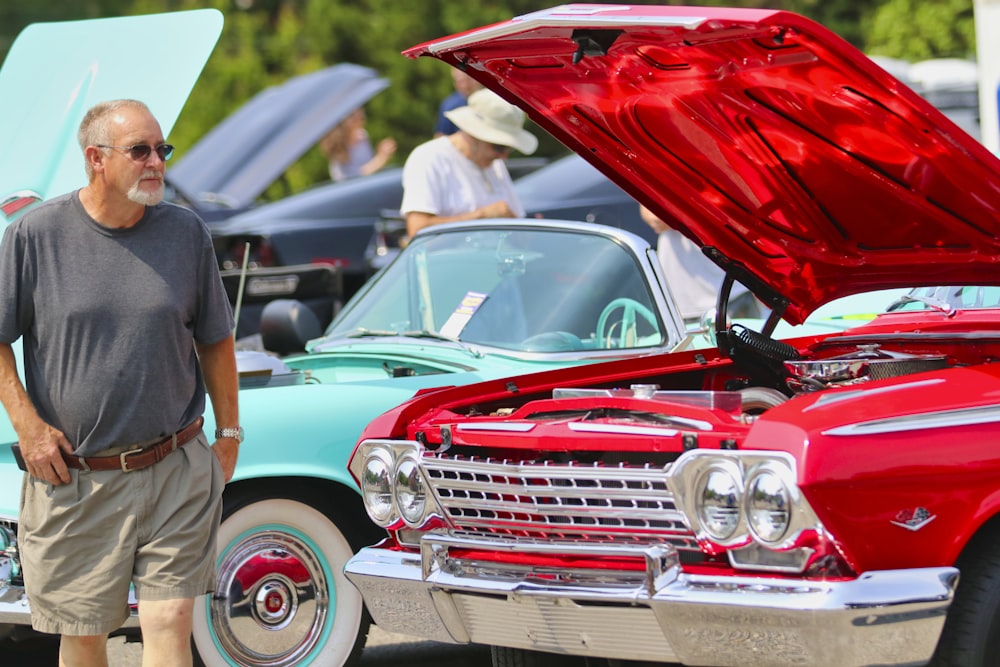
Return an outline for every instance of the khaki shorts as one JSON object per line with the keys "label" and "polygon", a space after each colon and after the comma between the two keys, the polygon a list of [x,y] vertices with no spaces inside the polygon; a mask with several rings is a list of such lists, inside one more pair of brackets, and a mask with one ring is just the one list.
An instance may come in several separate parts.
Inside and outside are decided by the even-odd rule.
{"label": "khaki shorts", "polygon": [[43,632],[76,636],[106,634],[120,627],[129,616],[129,586],[133,583],[138,600],[162,600],[192,598],[213,590],[215,577],[216,537],[221,516],[224,479],[219,463],[203,433],[156,464],[135,472],[70,470],[71,482],[56,487],[25,474],[22,487],[18,540],[33,628]]}

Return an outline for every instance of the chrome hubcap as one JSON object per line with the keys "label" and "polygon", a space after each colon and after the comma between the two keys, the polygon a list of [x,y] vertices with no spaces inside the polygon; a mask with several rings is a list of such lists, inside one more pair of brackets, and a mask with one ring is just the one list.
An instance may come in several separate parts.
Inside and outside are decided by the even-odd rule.
{"label": "chrome hubcap", "polygon": [[225,654],[236,663],[248,667],[295,664],[310,653],[320,641],[330,608],[328,581],[319,558],[310,546],[296,535],[278,530],[251,533],[230,547],[219,567],[216,590],[211,602],[211,623],[213,631]]}

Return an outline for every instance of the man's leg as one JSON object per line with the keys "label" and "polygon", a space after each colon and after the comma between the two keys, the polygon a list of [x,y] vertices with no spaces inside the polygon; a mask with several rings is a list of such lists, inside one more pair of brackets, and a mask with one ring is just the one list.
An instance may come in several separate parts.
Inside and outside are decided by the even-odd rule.
{"label": "man's leg", "polygon": [[107,667],[108,663],[107,652],[108,635],[76,636],[62,635],[60,639],[59,660],[59,667]]}
{"label": "man's leg", "polygon": [[191,638],[194,598],[183,599],[139,601],[139,620],[142,633],[143,649],[142,666],[147,667],[192,667]]}

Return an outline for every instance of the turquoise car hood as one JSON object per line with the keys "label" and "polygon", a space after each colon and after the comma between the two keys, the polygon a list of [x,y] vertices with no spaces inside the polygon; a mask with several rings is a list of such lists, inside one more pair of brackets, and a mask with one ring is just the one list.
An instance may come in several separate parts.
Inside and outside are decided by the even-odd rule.
{"label": "turquoise car hood", "polygon": [[221,33],[223,18],[219,11],[208,9],[163,14],[29,25],[15,40],[0,70],[0,213],[0,228],[35,202],[82,187],[86,181],[81,151],[75,133],[88,107],[106,99],[133,98],[145,102],[159,121],[167,137]]}
{"label": "turquoise car hood", "polygon": [[[75,134],[87,108],[106,99],[133,98],[147,103],[167,137],[221,33],[223,18],[219,11],[208,9],[162,14],[30,25],[18,35],[0,69],[0,231],[36,202],[82,187],[86,182],[82,155]],[[16,516],[21,477],[9,448],[17,437],[5,413],[0,410],[0,515]],[[19,341],[13,347],[21,367]]]}
{"label": "turquoise car hood", "polygon": [[439,341],[425,342],[400,337],[387,339],[351,341],[339,340],[326,350],[284,359],[285,363],[292,368],[307,371],[313,379],[323,382],[356,382],[375,383],[410,376],[426,376],[423,383],[432,386],[468,381],[466,374],[484,378],[503,377],[581,362],[576,356],[562,361],[554,360],[552,354],[536,357],[506,353],[495,349],[486,351],[480,346]]}
{"label": "turquoise car hood", "polygon": [[[475,349],[441,342],[422,343],[394,338],[389,342],[362,342],[339,345],[333,350],[283,359],[289,368],[307,374],[306,384],[241,390],[240,395],[241,422],[247,433],[247,441],[242,445],[234,480],[265,477],[311,475],[328,478],[332,475],[344,484],[355,486],[345,466],[330,467],[330,461],[346,461],[366,424],[379,415],[412,397],[421,390],[460,385],[580,364],[580,359],[525,358],[494,352],[476,353]],[[285,443],[296,451],[294,455],[277,456],[265,443]]]}

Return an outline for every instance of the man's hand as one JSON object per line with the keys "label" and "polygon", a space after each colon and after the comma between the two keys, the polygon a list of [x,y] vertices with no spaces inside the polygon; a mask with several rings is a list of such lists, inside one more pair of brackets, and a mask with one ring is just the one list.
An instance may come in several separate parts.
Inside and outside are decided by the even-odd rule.
{"label": "man's hand", "polygon": [[28,473],[34,477],[55,485],[68,483],[71,479],[68,467],[62,457],[62,452],[72,454],[73,448],[63,433],[43,421],[39,420],[29,428],[19,433],[19,443]]}
{"label": "man's hand", "polygon": [[477,218],[481,219],[490,218],[506,218],[515,217],[514,212],[506,201],[500,200],[477,209]]}
{"label": "man's hand", "polygon": [[228,483],[233,477],[238,456],[239,444],[235,438],[220,438],[213,444],[212,448],[222,467],[226,483]]}

